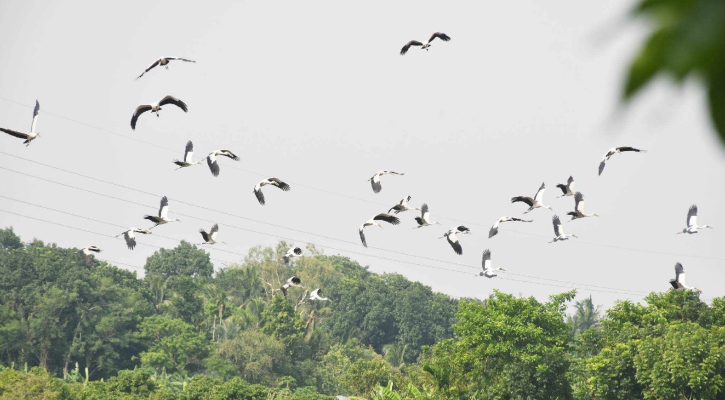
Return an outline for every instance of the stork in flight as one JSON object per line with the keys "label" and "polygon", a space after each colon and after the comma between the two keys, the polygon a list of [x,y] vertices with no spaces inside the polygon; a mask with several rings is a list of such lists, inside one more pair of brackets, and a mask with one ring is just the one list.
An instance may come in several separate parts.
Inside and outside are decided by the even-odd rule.
{"label": "stork in flight", "polygon": [[676,275],[675,279],[671,279],[669,282],[675,290],[689,289],[693,289],[695,288],[688,287],[685,282],[685,274],[684,269],[681,263],[677,262],[675,265],[675,271]]}
{"label": "stork in flight", "polygon": [[573,190],[574,184],[575,183],[574,179],[571,175],[568,179],[566,184],[557,184],[556,187],[560,189],[563,193],[561,196],[557,196],[557,198],[568,196],[573,196],[574,194]]}
{"label": "stork in flight", "polygon": [[462,255],[462,247],[456,235],[457,233],[464,234],[471,234],[470,229],[464,226],[460,226],[452,228],[448,231],[441,237],[438,239],[446,238],[448,242],[451,246],[456,254]]}
{"label": "stork in flight", "polygon": [[558,216],[559,215],[553,215],[552,219],[555,235],[554,239],[548,243],[567,240],[571,238],[577,238],[577,236],[572,234],[566,235],[563,230],[562,224]]}
{"label": "stork in flight", "polygon": [[326,301],[330,300],[329,298],[321,297],[321,289],[319,288],[310,293],[309,298],[310,301]]}
{"label": "stork in flight", "polygon": [[188,112],[188,108],[186,104],[181,100],[170,95],[168,95],[158,102],[150,104],[143,104],[138,106],[133,115],[131,121],[131,126],[134,131],[139,117],[139,116],[145,112],[150,111],[156,113],[157,117],[159,117],[159,111],[162,110],[162,106],[170,104],[177,106],[185,112]]}
{"label": "stork in flight", "polygon": [[400,212],[402,212],[410,210],[416,210],[420,211],[420,208],[410,207],[408,203],[410,202],[411,196],[406,196],[408,197],[403,198],[399,203],[389,209],[388,214],[392,211],[396,214]]}
{"label": "stork in flight", "polygon": [[530,206],[529,207],[528,210],[523,213],[525,214],[537,208],[546,208],[552,211],[554,211],[551,207],[543,204],[543,197],[545,190],[545,183],[542,182],[542,184],[537,192],[533,198],[526,196],[517,196],[512,198],[511,201],[512,203],[519,202],[523,202]]}
{"label": "stork in flight", "polygon": [[187,62],[196,63],[196,61],[188,59],[176,57],[161,57],[153,63],[140,75],[136,79],[140,78],[146,73],[157,66],[164,66],[168,71],[168,66],[169,62],[173,60],[177,60]]}
{"label": "stork in flight", "polygon": [[283,259],[285,263],[285,265],[290,265],[291,261],[295,258],[301,256],[303,252],[301,248],[299,247],[294,247],[289,249],[283,257]]}
{"label": "stork in flight", "polygon": [[230,151],[228,150],[215,150],[206,157],[207,163],[214,177],[218,177],[220,172],[220,168],[218,162],[216,158],[218,156],[225,156],[235,161],[240,161],[240,158]]}
{"label": "stork in flight", "polygon": [[569,212],[568,211],[567,215],[571,216],[570,222],[576,219],[595,216],[598,217],[600,216],[597,213],[591,214],[586,213],[584,209],[584,198],[581,192],[576,192],[575,196],[575,211]]}
{"label": "stork in flight", "polygon": [[280,289],[285,297],[287,297],[287,289],[291,287],[296,287],[301,285],[301,279],[295,276],[293,276],[287,280],[281,287]]}
{"label": "stork in flight", "polygon": [[479,272],[479,276],[484,276],[488,278],[492,278],[497,276],[496,271],[505,271],[505,269],[499,267],[495,268],[492,267],[491,254],[490,249],[485,249],[483,252],[482,261],[482,265],[483,271]]}
{"label": "stork in flight", "polygon": [[713,229],[713,227],[708,225],[704,225],[700,226],[697,225],[697,216],[698,210],[697,205],[693,205],[688,209],[687,222],[687,227],[681,231],[676,234],[683,234],[681,233],[690,234],[698,233],[698,229],[704,229],[706,228]]}
{"label": "stork in flight", "polygon": [[160,206],[158,216],[146,215],[143,218],[151,221],[155,223],[155,224],[151,229],[155,228],[156,226],[165,224],[171,222],[180,222],[182,221],[174,217],[173,219],[168,217],[168,210],[169,206],[168,204],[168,200],[166,196],[161,199]]}
{"label": "stork in flight", "polygon": [[440,225],[440,222],[434,222],[430,220],[430,214],[428,206],[425,202],[421,208],[421,217],[414,217],[418,225],[412,229],[422,228],[420,227],[435,225]]}
{"label": "stork in flight", "polygon": [[489,238],[491,238],[497,234],[499,230],[499,225],[500,223],[509,222],[533,222],[533,220],[526,220],[508,216],[505,216],[498,219],[491,228],[489,232]]}
{"label": "stork in flight", "polygon": [[211,228],[210,232],[208,234],[205,230],[201,229],[199,231],[205,241],[199,245],[209,244],[208,245],[218,244],[216,243],[227,244],[224,242],[216,240],[217,234],[218,236],[218,224],[214,224]]}
{"label": "stork in flight", "polygon": [[387,174],[404,175],[404,173],[398,173],[393,171],[387,170],[382,170],[384,171],[379,171],[369,179],[368,179],[371,183],[372,188],[374,192],[375,193],[379,193],[381,191],[382,187],[380,181],[381,176]]}
{"label": "stork in flight", "polygon": [[88,247],[83,248],[78,252],[83,256],[86,263],[89,264],[92,262],[92,252],[99,253],[103,251],[99,248],[95,246],[90,246]]}
{"label": "stork in flight", "polygon": [[286,183],[274,177],[272,177],[261,181],[254,187],[254,193],[257,199],[261,205],[265,205],[265,200],[264,195],[261,189],[263,186],[270,185],[277,187],[284,191],[290,191],[290,186]]}
{"label": "stork in flight", "polygon": [[411,46],[422,46],[421,49],[425,49],[427,51],[431,47],[431,43],[434,39],[438,38],[445,42],[450,41],[450,37],[444,33],[439,32],[435,32],[430,38],[426,44],[423,43],[416,40],[412,40],[407,43],[400,51],[400,55],[405,55]]}
{"label": "stork in flight", "polygon": [[365,222],[361,225],[359,229],[359,233],[363,246],[367,247],[366,239],[364,233],[364,227],[376,225],[382,229],[383,227],[381,221],[387,222],[393,225],[398,225],[400,222],[399,218],[385,213],[380,213]]}
{"label": "stork in flight", "polygon": [[196,163],[192,162],[193,152],[193,143],[189,140],[186,145],[185,150],[183,161],[177,160],[172,161],[180,167],[176,169],[187,167],[203,163],[203,159],[197,162]]}
{"label": "stork in flight", "polygon": [[627,146],[621,146],[614,148],[610,149],[604,156],[601,161],[599,165],[598,174],[601,175],[605,167],[605,163],[615,154],[629,151],[638,152],[647,152],[647,150],[639,149],[633,147]]}
{"label": "stork in flight", "polygon": [[137,243],[135,239],[135,233],[148,234],[153,233],[149,230],[134,228],[130,228],[130,229],[119,234],[114,237],[118,237],[123,235],[129,250],[134,250]]}
{"label": "stork in flight", "polygon": [[27,146],[35,139],[41,135],[36,130],[39,111],[39,103],[36,99],[35,109],[34,107],[30,133],[24,133],[9,129],[4,128],[0,128],[0,132],[1,131],[15,137],[26,140],[23,143]]}

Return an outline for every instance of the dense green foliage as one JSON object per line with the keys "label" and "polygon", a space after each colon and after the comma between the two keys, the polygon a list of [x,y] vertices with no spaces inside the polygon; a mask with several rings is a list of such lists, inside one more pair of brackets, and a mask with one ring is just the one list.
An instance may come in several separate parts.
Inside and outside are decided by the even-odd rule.
{"label": "dense green foliage", "polygon": [[665,74],[681,83],[688,75],[696,75],[707,90],[710,113],[714,126],[725,144],[725,3],[721,0],[640,0],[633,12],[635,17],[648,19],[652,26],[651,32],[637,55],[632,61],[624,88],[625,98],[630,98],[660,73]]}
{"label": "dense green foliage", "polygon": [[[212,273],[207,253],[186,242],[148,257],[144,278],[95,260],[88,262],[76,251],[34,241],[25,244],[10,229],[0,230],[0,374],[0,398],[95,399],[269,399],[322,399],[339,394],[379,399],[725,399],[725,298],[715,298],[710,306],[700,300],[698,291],[672,291],[649,294],[644,305],[621,301],[602,314],[590,298],[573,303],[574,313],[565,315],[575,292],[553,295],[547,302],[496,292],[485,300],[455,300],[396,274],[375,275],[346,257],[320,255],[312,245],[289,267],[281,259],[288,246],[283,241],[275,248],[253,248],[240,264]],[[301,278],[304,286],[290,288],[285,298],[278,288],[292,274]],[[309,292],[321,286],[330,302],[306,302]]]}

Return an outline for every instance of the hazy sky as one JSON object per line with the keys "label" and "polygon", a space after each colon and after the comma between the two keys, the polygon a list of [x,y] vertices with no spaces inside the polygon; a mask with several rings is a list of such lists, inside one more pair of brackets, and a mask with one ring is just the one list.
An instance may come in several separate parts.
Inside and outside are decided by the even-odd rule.
{"label": "hazy sky", "polygon": [[[160,226],[138,243],[174,248],[176,243],[158,235],[200,243],[199,229],[220,224],[219,239],[230,243],[209,250],[216,266],[239,261],[252,245],[274,245],[281,238],[317,243],[327,253],[348,255],[376,272],[397,272],[453,296],[485,298],[493,289],[540,298],[579,286],[579,298],[592,295],[596,303],[608,307],[617,299],[641,299],[647,292],[667,290],[677,261],[684,263],[689,285],[700,288],[705,299],[723,295],[725,257],[714,246],[725,241],[725,156],[707,116],[703,92],[694,78],[678,90],[662,79],[622,110],[618,100],[625,69],[645,34],[644,25],[626,21],[630,1],[394,2],[287,1],[283,2],[194,2],[186,6],[177,1],[69,2],[10,0],[0,3],[1,45],[0,127],[29,130],[34,99],[40,100],[39,138],[28,148],[9,135],[0,136],[0,209],[111,236],[125,229],[21,203],[27,202],[125,227],[149,227],[142,215],[156,213],[161,194],[169,197],[171,218],[181,213],[183,222]],[[548,185],[545,200],[562,217],[573,208],[573,198],[556,199],[556,186],[572,174],[586,197],[588,211],[603,215],[564,225],[581,239],[549,244],[553,234],[550,211],[539,209],[527,215],[535,220],[532,224],[504,224],[498,236],[487,239],[488,228],[500,215],[520,216],[527,206],[509,203],[512,196],[533,195],[543,180]],[[122,241],[0,212],[0,226],[12,226],[26,242],[34,237],[66,247],[98,246],[106,250],[98,257],[140,268],[156,248],[141,245],[129,252]],[[357,228],[368,218],[387,209],[409,194],[413,205],[428,202],[433,218],[444,225],[414,230],[413,212],[401,213],[402,225],[366,228],[368,250],[360,245]],[[232,149],[242,158],[239,163],[223,158],[218,179],[204,165],[175,172],[172,159],[182,157],[186,140],[193,140],[198,158],[215,149]],[[189,113],[166,106],[158,118],[145,113],[133,132],[128,124],[136,105],[157,101],[169,93],[188,103]],[[717,227],[695,235],[674,235],[684,227],[687,211],[692,203],[699,205],[699,221]],[[265,187],[267,206],[260,206],[251,191],[256,183],[271,175],[290,183],[291,192]],[[461,238],[464,254],[458,257],[440,236],[449,228],[463,223],[475,233]],[[397,53],[409,39],[425,40],[436,30],[451,35],[451,42],[435,41],[429,52],[414,47],[403,58]],[[493,280],[476,277],[484,248],[491,248],[494,264],[509,270]],[[613,156],[600,178],[597,165],[609,147],[629,145],[650,150],[646,153]],[[157,68],[135,82],[134,78],[159,56],[187,57],[199,63],[172,63],[169,70]],[[382,178],[383,192],[374,195],[366,179],[382,168],[406,173]],[[149,194],[95,181],[13,157],[9,154],[133,188]],[[8,169],[100,193],[106,197],[18,174]],[[627,293],[586,289],[582,284],[621,289]],[[578,283],[545,281],[521,275]]]}

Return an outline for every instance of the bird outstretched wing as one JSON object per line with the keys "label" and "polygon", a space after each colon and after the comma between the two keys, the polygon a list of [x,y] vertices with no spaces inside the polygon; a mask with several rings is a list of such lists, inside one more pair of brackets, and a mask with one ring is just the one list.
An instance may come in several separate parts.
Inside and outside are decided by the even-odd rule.
{"label": "bird outstretched wing", "polygon": [[366,239],[364,233],[364,227],[360,227],[359,229],[359,233],[361,241],[364,247],[368,247],[366,241]]}
{"label": "bird outstretched wing", "polygon": [[160,60],[158,58],[156,61],[152,63],[149,67],[147,67],[143,73],[136,78],[137,79],[141,78],[143,75],[155,67],[159,65]]}
{"label": "bird outstretched wing", "polygon": [[372,218],[375,220],[381,220],[389,223],[393,225],[397,225],[401,223],[400,222],[399,218],[385,213],[381,213]]}
{"label": "bird outstretched wing", "polygon": [[193,154],[193,145],[192,141],[189,140],[186,145],[185,149],[184,162],[189,163],[191,163],[191,161]]}
{"label": "bird outstretched wing", "polygon": [[436,38],[438,38],[443,41],[450,41],[451,39],[449,36],[444,33],[438,32],[437,32],[433,34],[432,35],[428,41],[428,43],[430,43]]}
{"label": "bird outstretched wing", "polygon": [[254,191],[254,193],[258,201],[261,205],[265,205],[265,200],[264,195],[261,189],[262,188],[255,188]]}
{"label": "bird outstretched wing", "polygon": [[37,123],[39,112],[39,103],[36,99],[36,102],[35,107],[33,113],[33,117],[31,125],[31,132],[36,132]]}
{"label": "bird outstretched wing", "polygon": [[274,186],[276,186],[280,189],[284,191],[288,191],[290,190],[290,186],[286,183],[276,178],[273,177],[268,179],[269,181],[277,183],[278,184]]}
{"label": "bird outstretched wing", "polygon": [[563,232],[563,230],[561,226],[561,222],[558,216],[559,215],[553,215],[552,219],[555,235],[557,237],[561,236]]}
{"label": "bird outstretched wing", "polygon": [[161,218],[167,218],[168,214],[168,200],[166,196],[163,196],[160,203],[159,216]]}
{"label": "bird outstretched wing", "polygon": [[534,201],[537,202],[541,202],[545,191],[545,184],[543,181],[540,187],[534,197]]}
{"label": "bird outstretched wing", "polygon": [[448,242],[451,246],[456,254],[461,255],[462,255],[462,246],[454,233],[449,233],[445,235]]}
{"label": "bird outstretched wing", "polygon": [[149,111],[153,108],[152,107],[151,105],[139,105],[135,111],[132,117],[131,122],[131,126],[134,131],[139,117],[139,116],[145,112]]}
{"label": "bird outstretched wing", "polygon": [[220,172],[220,168],[215,156],[214,153],[210,153],[207,157],[207,163],[213,175],[213,176],[218,177]]}
{"label": "bird outstretched wing", "polygon": [[423,43],[420,42],[416,40],[411,40],[401,49],[400,54],[401,55],[405,55],[408,51],[411,46],[423,46]]}
{"label": "bird outstretched wing", "polygon": [[159,103],[160,107],[161,106],[169,104],[172,104],[180,108],[185,112],[188,112],[188,108],[186,104],[186,103],[175,97],[170,95],[166,95]]}
{"label": "bird outstretched wing", "polygon": [[697,223],[697,216],[698,210],[697,205],[693,205],[689,208],[687,218],[687,226],[690,227],[695,226]]}
{"label": "bird outstretched wing", "polygon": [[512,197],[511,201],[512,203],[519,202],[523,202],[528,205],[532,207],[535,203],[534,200],[530,197],[526,196],[515,196],[517,197]]}
{"label": "bird outstretched wing", "polygon": [[579,212],[584,212],[584,198],[582,193],[580,192],[576,192],[574,198],[575,196],[575,210]]}
{"label": "bird outstretched wing", "polygon": [[27,134],[8,129],[2,128],[0,128],[0,131],[4,132],[12,136],[23,139],[28,139],[29,137],[29,135]]}

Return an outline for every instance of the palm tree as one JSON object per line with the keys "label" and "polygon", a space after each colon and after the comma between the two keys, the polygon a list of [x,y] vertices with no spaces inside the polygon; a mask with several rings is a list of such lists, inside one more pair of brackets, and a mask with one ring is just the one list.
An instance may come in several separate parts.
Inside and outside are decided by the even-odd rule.
{"label": "palm tree", "polygon": [[387,362],[394,367],[400,367],[404,365],[404,360],[405,352],[407,349],[407,344],[404,345],[391,343],[383,346],[383,351],[384,357]]}
{"label": "palm tree", "polygon": [[574,314],[567,316],[567,322],[571,328],[571,334],[574,335],[582,333],[588,329],[598,327],[600,322],[600,315],[601,311],[599,306],[595,307],[592,300],[591,295],[589,298],[575,303],[576,310]]}

